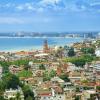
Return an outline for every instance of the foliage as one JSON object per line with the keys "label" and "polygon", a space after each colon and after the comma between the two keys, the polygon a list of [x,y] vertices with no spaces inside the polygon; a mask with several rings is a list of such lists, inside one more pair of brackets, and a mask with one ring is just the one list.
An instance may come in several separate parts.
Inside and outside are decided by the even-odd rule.
{"label": "foliage", "polygon": [[94,54],[95,53],[95,49],[91,47],[84,47],[86,48],[82,48],[81,51],[86,54]]}
{"label": "foliage", "polygon": [[21,97],[19,96],[21,96],[19,92],[16,94],[16,100],[21,100]]}
{"label": "foliage", "polygon": [[96,89],[100,91],[100,86],[97,86]]}
{"label": "foliage", "polygon": [[14,89],[18,88],[18,87],[20,84],[19,78],[16,76],[10,73],[5,74],[2,78],[2,83],[3,81],[2,85],[3,84],[5,89],[10,89],[10,88]]}
{"label": "foliage", "polygon": [[[5,87],[4,89],[4,85],[2,81],[0,81],[0,95],[3,94]],[[1,99],[0,98],[0,100],[1,100]]]}
{"label": "foliage", "polygon": [[19,60],[18,60],[11,62],[11,64],[20,66],[21,65],[28,65],[29,61],[28,59],[21,59]]}
{"label": "foliage", "polygon": [[50,77],[52,77],[56,76],[56,71],[52,70],[51,70],[49,74]]}
{"label": "foliage", "polygon": [[70,57],[75,56],[74,48],[70,48],[68,52],[68,56]]}
{"label": "foliage", "polygon": [[77,96],[76,95],[75,100],[80,100],[80,98],[81,97]]}
{"label": "foliage", "polygon": [[70,57],[65,59],[65,62],[70,62],[76,65],[77,66],[81,66],[82,67],[88,62],[90,62],[94,60],[96,58],[93,56],[88,55],[84,55],[82,56],[75,58],[77,57]]}
{"label": "foliage", "polygon": [[49,71],[51,72],[45,71],[43,74],[43,81],[49,81],[52,77],[56,76],[56,72],[53,70]]}
{"label": "foliage", "polygon": [[27,96],[25,100],[32,100],[34,99],[30,96],[28,96],[28,98]]}
{"label": "foliage", "polygon": [[47,81],[51,79],[49,75],[48,71],[45,71],[43,74],[43,81]]}
{"label": "foliage", "polygon": [[27,78],[32,76],[32,72],[30,71],[24,70],[18,73],[18,77],[27,77]]}
{"label": "foliage", "polygon": [[40,65],[39,66],[40,71],[41,70],[45,70],[46,69],[44,65],[42,64]]}
{"label": "foliage", "polygon": [[63,74],[60,76],[59,77],[66,82],[70,82],[70,80],[67,75]]}
{"label": "foliage", "polygon": [[8,66],[12,63],[11,62],[5,61],[0,61],[0,65],[3,67]]}
{"label": "foliage", "polygon": [[[24,99],[27,100],[35,100],[33,91],[32,91],[28,85],[24,85],[22,88],[24,95]],[[30,98],[32,99],[29,99]]]}
{"label": "foliage", "polygon": [[80,92],[80,88],[78,87],[76,87],[76,92]]}
{"label": "foliage", "polygon": [[93,87],[85,86],[82,88],[85,90],[93,89]]}
{"label": "foliage", "polygon": [[0,100],[5,100],[3,96],[0,96]]}
{"label": "foliage", "polygon": [[88,80],[82,80],[82,83],[88,83]]}

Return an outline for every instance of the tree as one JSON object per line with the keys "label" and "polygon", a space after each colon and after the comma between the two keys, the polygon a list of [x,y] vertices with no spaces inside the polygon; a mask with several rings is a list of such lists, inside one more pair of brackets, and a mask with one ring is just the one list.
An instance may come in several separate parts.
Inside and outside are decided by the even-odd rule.
{"label": "tree", "polygon": [[94,56],[88,55],[84,55],[82,56],[75,58],[77,57],[70,57],[65,59],[65,62],[70,62],[74,64],[78,67],[82,67],[88,62],[90,62],[96,59]]}
{"label": "tree", "polygon": [[43,81],[47,81],[51,79],[51,77],[49,75],[48,71],[45,71],[43,74]]}
{"label": "tree", "polygon": [[3,71],[4,75],[5,73],[9,73],[9,69],[8,66],[3,66]]}
{"label": "tree", "polygon": [[2,78],[2,79],[5,89],[10,89],[10,88],[14,89],[18,88],[18,87],[20,84],[19,78],[16,76],[10,73],[5,74]]}
{"label": "tree", "polygon": [[20,66],[21,65],[28,65],[29,61],[28,59],[21,59],[19,60],[18,60],[11,62],[11,64]]}
{"label": "tree", "polygon": [[75,100],[80,100],[80,98],[81,97],[77,96],[76,95]]}
{"label": "tree", "polygon": [[84,66],[86,62],[85,59],[77,58],[71,62],[77,66],[79,66],[83,67]]}
{"label": "tree", "polygon": [[28,100],[33,100],[31,96],[29,96],[25,99]]}
{"label": "tree", "polygon": [[30,71],[24,70],[18,73],[18,77],[27,77],[27,78],[32,76],[32,72]]}
{"label": "tree", "polygon": [[21,96],[19,92],[16,94],[16,100],[21,100]]}
{"label": "tree", "polygon": [[59,77],[66,82],[70,82],[70,80],[67,75],[63,74],[60,76]]}
{"label": "tree", "polygon": [[[28,85],[24,85],[22,88],[24,95],[24,99],[27,100],[35,100],[33,91],[32,91]],[[29,99],[30,98],[32,99]]]}
{"label": "tree", "polygon": [[26,64],[26,65],[23,66],[25,70],[29,70],[31,67],[30,66]]}
{"label": "tree", "polygon": [[99,92],[100,90],[100,86],[97,86],[96,88]]}
{"label": "tree", "polygon": [[70,48],[68,52],[68,56],[70,57],[75,56],[75,53],[74,48]]}
{"label": "tree", "polygon": [[46,69],[44,65],[42,64],[40,65],[39,66],[40,71],[41,70],[45,70]]}
{"label": "tree", "polygon": [[[0,95],[2,95],[4,91],[5,90],[4,85],[2,81],[0,81]],[[1,100],[1,99],[0,98],[0,100]]]}
{"label": "tree", "polygon": [[0,95],[0,100],[5,100],[3,96]]}
{"label": "tree", "polygon": [[86,54],[94,54],[95,53],[95,49],[91,47],[84,47],[86,48],[81,48],[81,51]]}
{"label": "tree", "polygon": [[56,71],[52,70],[51,69],[49,76],[52,77],[56,76]]}

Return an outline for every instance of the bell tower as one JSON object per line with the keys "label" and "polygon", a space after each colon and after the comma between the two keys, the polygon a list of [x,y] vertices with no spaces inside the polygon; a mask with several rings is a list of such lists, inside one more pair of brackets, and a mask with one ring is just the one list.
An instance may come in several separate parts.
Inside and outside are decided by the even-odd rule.
{"label": "bell tower", "polygon": [[43,51],[45,53],[49,53],[49,49],[47,40],[44,40]]}

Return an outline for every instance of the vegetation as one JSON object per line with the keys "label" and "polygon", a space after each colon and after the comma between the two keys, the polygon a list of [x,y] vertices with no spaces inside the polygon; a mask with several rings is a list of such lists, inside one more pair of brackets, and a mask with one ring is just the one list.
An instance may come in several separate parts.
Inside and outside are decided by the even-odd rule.
{"label": "vegetation", "polygon": [[32,77],[32,72],[30,71],[24,70],[18,73],[18,77],[24,77],[29,78],[27,77]]}
{"label": "vegetation", "polygon": [[70,57],[65,59],[64,61],[66,62],[70,62],[76,65],[77,66],[83,67],[87,62],[90,62],[94,60],[96,58],[93,56],[88,55],[84,55],[82,56],[75,58],[77,57]]}
{"label": "vegetation", "polygon": [[20,66],[21,65],[28,65],[29,61],[28,59],[21,59],[19,60],[18,60],[11,62],[11,64]]}
{"label": "vegetation", "polygon": [[76,95],[75,100],[80,100],[80,98],[81,97],[77,96]]}
{"label": "vegetation", "polygon": [[24,85],[22,88],[24,95],[24,99],[27,100],[35,100],[33,91],[32,91],[28,85]]}
{"label": "vegetation", "polygon": [[7,66],[8,66],[12,63],[11,62],[7,61],[0,61],[0,65],[4,67]]}
{"label": "vegetation", "polygon": [[19,92],[16,94],[16,100],[21,100],[21,97],[19,96],[21,96]]}
{"label": "vegetation", "polygon": [[63,74],[60,76],[59,77],[66,82],[70,82],[70,80],[66,74]]}
{"label": "vegetation", "polygon": [[95,53],[95,49],[91,47],[84,47],[86,48],[82,48],[81,51],[86,54],[94,54]]}
{"label": "vegetation", "polygon": [[49,71],[51,72],[45,71],[43,74],[43,81],[49,81],[52,77],[56,76],[56,72],[53,70]]}
{"label": "vegetation", "polygon": [[70,57],[75,56],[75,53],[74,48],[70,48],[68,52],[68,56]]}
{"label": "vegetation", "polygon": [[5,100],[3,96],[0,96],[0,100]]}
{"label": "vegetation", "polygon": [[47,81],[51,79],[50,78],[48,71],[45,71],[43,74],[43,81]]}
{"label": "vegetation", "polygon": [[100,86],[97,86],[96,88],[99,92],[100,90]]}
{"label": "vegetation", "polygon": [[2,82],[1,86],[5,89],[3,90],[7,89],[11,89],[10,88],[14,89],[18,88],[19,85],[20,87],[20,82],[18,77],[10,73],[5,74],[2,78]]}
{"label": "vegetation", "polygon": [[45,70],[46,69],[44,65],[42,64],[40,65],[39,66],[40,71],[41,70]]}
{"label": "vegetation", "polygon": [[49,74],[50,77],[52,77],[56,76],[56,71],[52,70],[51,70]]}

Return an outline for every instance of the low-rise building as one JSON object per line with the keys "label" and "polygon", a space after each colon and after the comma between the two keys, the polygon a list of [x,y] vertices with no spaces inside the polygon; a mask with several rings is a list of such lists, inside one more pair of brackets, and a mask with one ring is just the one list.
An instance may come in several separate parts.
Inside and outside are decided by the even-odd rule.
{"label": "low-rise building", "polygon": [[22,91],[21,88],[20,88],[13,90],[14,89],[5,90],[4,95],[4,99],[9,100],[12,98],[16,98],[18,94],[20,96],[18,97],[22,100],[24,100],[24,96]]}

